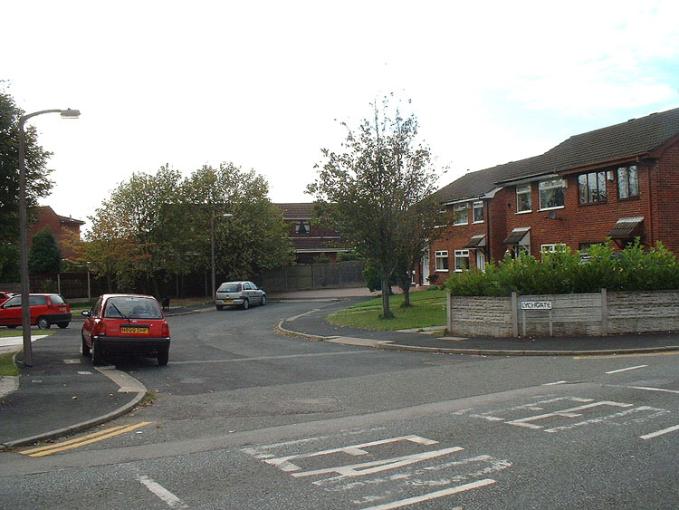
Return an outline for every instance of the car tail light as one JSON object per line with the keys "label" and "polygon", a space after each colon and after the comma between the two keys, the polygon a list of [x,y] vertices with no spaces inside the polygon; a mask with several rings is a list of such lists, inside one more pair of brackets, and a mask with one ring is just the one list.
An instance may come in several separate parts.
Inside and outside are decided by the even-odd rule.
{"label": "car tail light", "polygon": [[164,337],[168,337],[170,336],[170,332],[168,323],[165,321],[162,322],[161,331],[161,336]]}
{"label": "car tail light", "polygon": [[92,332],[93,336],[105,336],[106,334],[106,326],[104,322],[99,320],[100,321],[95,321],[94,327]]}

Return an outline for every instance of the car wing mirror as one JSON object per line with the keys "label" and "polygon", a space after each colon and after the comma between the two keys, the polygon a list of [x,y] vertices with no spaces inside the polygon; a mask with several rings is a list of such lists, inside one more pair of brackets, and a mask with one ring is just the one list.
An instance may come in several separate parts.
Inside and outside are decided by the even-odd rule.
{"label": "car wing mirror", "polygon": [[82,311],[81,314],[84,317],[90,317],[91,315],[90,311]]}

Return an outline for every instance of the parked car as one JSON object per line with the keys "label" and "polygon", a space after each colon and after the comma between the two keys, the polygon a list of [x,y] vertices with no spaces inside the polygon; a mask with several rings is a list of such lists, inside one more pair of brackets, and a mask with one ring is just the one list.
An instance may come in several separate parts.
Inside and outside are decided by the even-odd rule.
{"label": "parked car", "polygon": [[[65,302],[59,294],[37,294],[29,294],[29,299],[30,321],[31,325],[36,325],[41,329],[49,329],[52,324],[56,324],[61,328],[67,328],[72,318],[71,306]],[[22,319],[21,294],[16,294],[11,297],[0,306],[0,325],[10,328],[15,328],[22,325]]]}
{"label": "parked car", "polygon": [[221,310],[226,306],[239,306],[247,310],[251,305],[265,305],[267,301],[267,297],[265,291],[259,288],[253,283],[249,281],[234,281],[222,283],[216,291],[215,301],[216,309]]}
{"label": "parked car", "polygon": [[169,326],[164,316],[159,302],[152,296],[129,294],[107,294],[100,296],[90,311],[83,311],[82,314],[85,318],[81,333],[81,351],[84,356],[91,355],[93,366],[101,365],[106,357],[116,353],[121,354],[125,353],[156,357],[160,366],[164,366],[168,364],[171,338]]}
{"label": "parked car", "polygon": [[0,291],[0,306],[15,294],[13,292],[5,291]]}

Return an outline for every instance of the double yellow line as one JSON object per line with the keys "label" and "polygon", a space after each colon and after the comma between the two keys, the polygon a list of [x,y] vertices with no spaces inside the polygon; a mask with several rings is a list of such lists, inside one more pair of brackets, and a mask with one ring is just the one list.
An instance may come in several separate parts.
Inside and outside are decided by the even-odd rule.
{"label": "double yellow line", "polygon": [[114,437],[146,426],[152,423],[147,421],[129,425],[123,425],[110,428],[73,439],[45,446],[20,451],[21,454],[36,458],[46,456],[80,447]]}

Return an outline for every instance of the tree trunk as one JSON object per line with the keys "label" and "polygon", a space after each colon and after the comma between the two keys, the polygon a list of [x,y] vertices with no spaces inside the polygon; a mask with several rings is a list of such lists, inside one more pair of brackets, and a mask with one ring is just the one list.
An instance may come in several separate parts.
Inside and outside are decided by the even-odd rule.
{"label": "tree trunk", "polygon": [[389,296],[390,292],[389,277],[382,275],[382,300],[383,310],[382,319],[390,319],[394,318],[393,314],[390,309]]}
{"label": "tree trunk", "polygon": [[400,306],[405,307],[409,307],[411,306],[410,299],[410,286],[409,284],[405,284],[402,289],[403,290],[404,300],[402,305]]}

